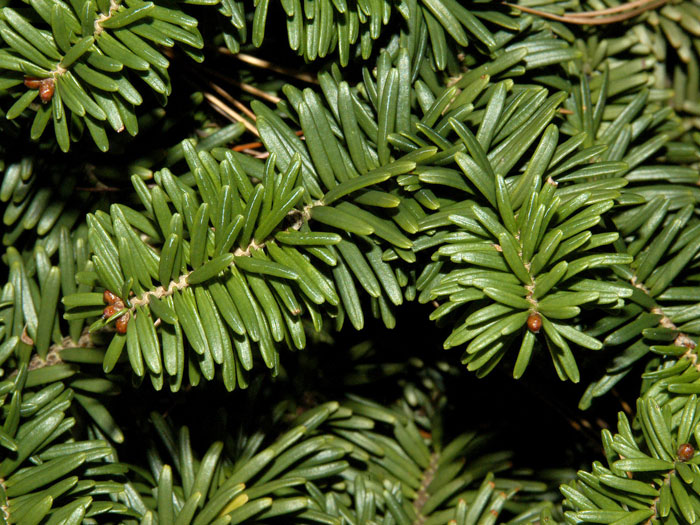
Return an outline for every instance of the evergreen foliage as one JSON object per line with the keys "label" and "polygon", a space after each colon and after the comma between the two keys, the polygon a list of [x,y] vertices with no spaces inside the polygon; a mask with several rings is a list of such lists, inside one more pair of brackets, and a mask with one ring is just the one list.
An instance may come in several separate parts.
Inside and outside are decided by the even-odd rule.
{"label": "evergreen foliage", "polygon": [[[695,0],[586,1],[300,0],[5,0],[0,3],[0,202],[4,221],[0,328],[0,521],[10,524],[217,524],[255,523],[523,525],[528,523],[693,525],[700,516],[700,372],[696,347],[700,329],[700,222],[696,216],[700,197],[700,4]],[[541,410],[565,424],[534,424]],[[573,435],[571,450],[558,456],[556,443]],[[589,417],[603,428],[591,446]],[[614,432],[609,427],[617,398],[621,408]],[[527,389],[554,406],[542,408]]]}

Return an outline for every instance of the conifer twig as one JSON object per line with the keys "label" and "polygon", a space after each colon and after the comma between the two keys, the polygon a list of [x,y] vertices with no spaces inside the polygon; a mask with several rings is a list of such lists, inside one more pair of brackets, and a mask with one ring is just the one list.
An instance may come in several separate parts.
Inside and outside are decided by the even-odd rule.
{"label": "conifer twig", "polygon": [[219,79],[253,95],[272,104],[276,104],[280,102],[280,98],[257,88],[247,83],[234,80],[228,76],[211,69],[202,67],[203,68],[198,68]]}
{"label": "conifer twig", "polygon": [[632,18],[647,11],[655,9],[667,3],[670,0],[635,0],[615,7],[596,11],[581,12],[583,13],[570,12],[558,15],[528,7],[514,4],[508,2],[504,2],[505,5],[527,13],[536,15],[541,17],[565,23],[581,25],[603,25],[621,22]]}
{"label": "conifer twig", "polygon": [[221,53],[228,54],[245,63],[260,68],[265,69],[288,76],[309,83],[318,84],[318,81],[311,75],[304,73],[300,73],[292,69],[277,65],[261,58],[242,53],[232,54],[226,47],[220,47],[219,50]]}
{"label": "conifer twig", "polygon": [[233,105],[240,111],[246,115],[250,120],[254,122],[257,117],[252,111],[222,88],[210,81],[209,86],[215,91],[223,98]]}
{"label": "conifer twig", "polygon": [[[129,299],[131,305],[128,309],[129,314],[133,315],[135,308],[139,306],[148,305],[153,297],[158,299],[172,295],[177,291],[181,290],[190,286],[188,279],[189,275],[195,270],[192,270],[182,274],[176,279],[171,280],[168,286],[159,286],[152,290],[148,290],[137,296]],[[314,207],[326,205],[321,201],[317,200],[309,204],[305,205],[301,211],[295,208],[286,213],[289,219],[295,221],[285,231],[299,231],[303,225],[311,219],[311,211]],[[252,251],[264,248],[267,241],[272,239],[272,236],[259,242],[253,238],[245,248],[237,248],[233,253],[236,257],[251,256]],[[235,262],[231,262],[230,266],[235,266]]]}
{"label": "conifer twig", "polygon": [[207,92],[203,94],[205,98],[215,110],[229,119],[234,122],[241,122],[246,128],[250,132],[259,137],[259,134],[257,128],[241,115],[225,104],[222,100],[211,93]]}
{"label": "conifer twig", "polygon": [[[248,150],[254,150],[263,146],[263,143],[258,141],[259,142],[246,143],[237,145],[232,148],[233,151],[244,152]],[[294,133],[303,138],[303,130],[299,130]]]}

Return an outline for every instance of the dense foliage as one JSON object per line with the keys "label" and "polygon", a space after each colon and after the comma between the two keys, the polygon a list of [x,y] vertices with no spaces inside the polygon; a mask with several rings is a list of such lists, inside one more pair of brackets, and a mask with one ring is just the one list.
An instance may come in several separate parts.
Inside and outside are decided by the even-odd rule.
{"label": "dense foliage", "polygon": [[700,3],[696,0],[521,0],[512,4],[481,0],[0,0],[0,205],[3,221],[0,303],[0,522],[25,525],[99,523],[202,525],[256,523],[517,525],[536,522],[694,525],[700,514],[700,365],[696,348],[700,325]]}

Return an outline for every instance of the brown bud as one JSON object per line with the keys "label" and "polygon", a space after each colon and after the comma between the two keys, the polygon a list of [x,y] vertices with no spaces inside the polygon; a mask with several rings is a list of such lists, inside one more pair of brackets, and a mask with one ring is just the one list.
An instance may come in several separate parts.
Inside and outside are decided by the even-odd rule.
{"label": "brown bud", "polygon": [[540,331],[542,324],[542,320],[539,314],[535,312],[530,314],[527,320],[527,324],[528,328],[531,332],[536,334]]}
{"label": "brown bud", "polygon": [[130,315],[128,311],[116,320],[116,329],[118,333],[123,334],[127,333],[127,326],[130,319]]}
{"label": "brown bud", "polygon": [[39,88],[42,81],[42,80],[35,77],[25,77],[24,81],[24,85],[29,88],[32,89],[37,89]]}
{"label": "brown bud", "polygon": [[115,305],[111,305],[106,307],[103,311],[103,317],[104,319],[108,319],[120,311],[121,309],[119,306]]}
{"label": "brown bud", "polygon": [[695,450],[693,446],[688,443],[680,445],[677,455],[680,460],[681,461],[685,462],[691,459],[694,455]]}
{"label": "brown bud", "polygon": [[48,78],[41,81],[39,87],[39,94],[41,101],[45,104],[49,102],[52,98],[54,94],[54,88],[55,90],[54,81],[52,78]]}
{"label": "brown bud", "polygon": [[112,305],[119,300],[119,298],[109,290],[105,290],[103,294],[103,300],[108,304]]}

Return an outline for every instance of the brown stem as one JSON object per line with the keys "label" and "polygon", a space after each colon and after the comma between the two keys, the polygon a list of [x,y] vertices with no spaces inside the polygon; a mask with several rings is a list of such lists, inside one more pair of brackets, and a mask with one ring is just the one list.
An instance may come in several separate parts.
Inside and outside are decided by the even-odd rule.
{"label": "brown stem", "polygon": [[[263,142],[253,142],[247,143],[237,145],[230,149],[234,151],[238,151],[253,150],[259,148],[263,146]],[[298,136],[303,137],[303,130],[299,130],[294,133]]]}
{"label": "brown stem", "polygon": [[636,0],[615,8],[616,12],[625,11],[620,14],[612,16],[601,16],[611,11],[608,9],[583,13],[566,13],[563,15],[558,15],[535,9],[506,2],[504,4],[516,9],[545,18],[565,23],[579,25],[605,25],[619,22],[627,20],[647,11],[651,10],[665,4],[670,0],[657,0],[650,2],[641,2],[642,7],[629,10],[631,6],[640,5],[640,0]]}
{"label": "brown stem", "polygon": [[624,3],[617,6],[599,10],[577,13],[575,13],[575,16],[583,18],[584,17],[591,17],[607,15],[613,14],[626,11],[647,4],[650,0],[635,0],[630,2]]}
{"label": "brown stem", "polygon": [[306,73],[300,73],[293,69],[280,66],[254,56],[242,53],[232,54],[226,47],[219,47],[219,52],[230,55],[239,60],[250,65],[260,68],[283,74],[308,83],[318,84],[318,80],[314,77]]}

